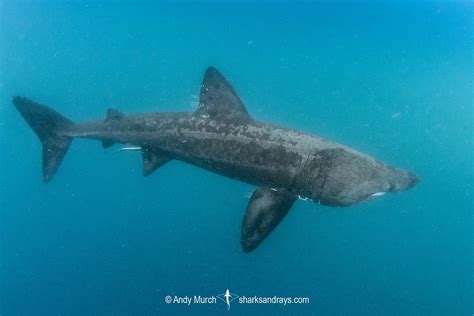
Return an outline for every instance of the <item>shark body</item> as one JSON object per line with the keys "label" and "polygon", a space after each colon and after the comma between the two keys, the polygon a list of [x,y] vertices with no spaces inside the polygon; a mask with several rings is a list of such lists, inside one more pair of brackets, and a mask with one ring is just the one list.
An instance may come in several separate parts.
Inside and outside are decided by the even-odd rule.
{"label": "shark body", "polygon": [[246,182],[259,187],[251,197],[242,222],[241,244],[245,253],[255,249],[285,217],[296,199],[300,197],[328,206],[347,206],[379,196],[386,192],[402,191],[414,186],[418,181],[418,176],[408,171],[398,169],[348,147],[310,134],[253,119],[229,82],[214,67],[208,67],[201,86],[199,107],[195,112],[153,113],[126,115],[114,109],[109,109],[105,120],[90,121],[76,124],[50,108],[21,97],[13,97],[13,103],[43,143],[43,180],[49,182],[56,172],[73,138],[84,138],[100,140],[105,148],[117,143],[135,146],[133,150],[141,150],[143,157],[143,174],[147,176],[169,161],[177,159],[230,178]]}

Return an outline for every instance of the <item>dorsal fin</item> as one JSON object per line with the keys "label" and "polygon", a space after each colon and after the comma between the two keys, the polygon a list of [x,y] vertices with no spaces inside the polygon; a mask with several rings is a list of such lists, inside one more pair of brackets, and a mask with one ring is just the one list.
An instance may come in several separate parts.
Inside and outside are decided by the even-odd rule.
{"label": "dorsal fin", "polygon": [[115,109],[111,108],[107,109],[107,112],[105,121],[118,120],[122,119],[125,115],[121,112]]}
{"label": "dorsal fin", "polygon": [[208,67],[203,78],[200,94],[200,102],[196,114],[200,116],[207,116],[214,119],[219,120],[243,121],[252,120],[244,105],[235,91],[226,79],[220,74],[218,70],[213,67]]}

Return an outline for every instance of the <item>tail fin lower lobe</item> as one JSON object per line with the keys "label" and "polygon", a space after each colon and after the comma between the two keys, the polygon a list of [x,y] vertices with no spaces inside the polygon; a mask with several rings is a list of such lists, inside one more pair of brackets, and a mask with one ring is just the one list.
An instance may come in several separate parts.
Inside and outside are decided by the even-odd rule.
{"label": "tail fin lower lobe", "polygon": [[58,169],[70,145],[72,138],[67,136],[62,135],[62,131],[75,124],[74,123],[49,107],[42,105],[22,97],[13,97],[13,103],[17,109],[39,138],[43,146],[43,181],[46,183],[50,181]]}

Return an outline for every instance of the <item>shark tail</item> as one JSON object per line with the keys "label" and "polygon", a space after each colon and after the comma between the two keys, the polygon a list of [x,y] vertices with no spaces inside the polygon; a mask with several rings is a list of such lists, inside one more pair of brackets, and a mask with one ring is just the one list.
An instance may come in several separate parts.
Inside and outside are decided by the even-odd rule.
{"label": "shark tail", "polygon": [[46,183],[50,181],[57,171],[72,141],[72,137],[64,135],[64,132],[68,130],[74,123],[49,107],[36,103],[26,98],[20,97],[13,97],[13,103],[17,109],[36,134],[42,143],[43,149],[42,158],[43,156],[43,181]]}

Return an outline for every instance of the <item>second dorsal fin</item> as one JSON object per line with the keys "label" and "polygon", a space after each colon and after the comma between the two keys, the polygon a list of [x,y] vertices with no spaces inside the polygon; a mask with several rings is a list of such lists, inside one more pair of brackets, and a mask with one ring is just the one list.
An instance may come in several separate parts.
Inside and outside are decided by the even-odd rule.
{"label": "second dorsal fin", "polygon": [[209,117],[213,119],[220,120],[241,121],[252,120],[244,105],[235,91],[226,79],[220,74],[218,70],[213,67],[208,67],[203,78],[200,94],[200,100],[198,109],[196,113],[197,115]]}
{"label": "second dorsal fin", "polygon": [[121,112],[118,110],[111,108],[110,108],[107,110],[106,117],[105,121],[109,121],[118,120],[122,119],[125,115]]}

